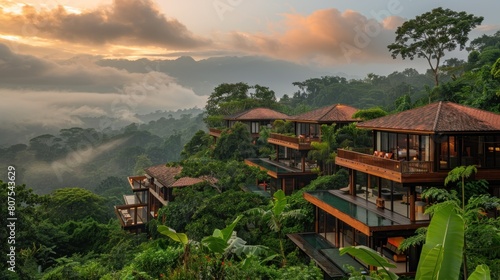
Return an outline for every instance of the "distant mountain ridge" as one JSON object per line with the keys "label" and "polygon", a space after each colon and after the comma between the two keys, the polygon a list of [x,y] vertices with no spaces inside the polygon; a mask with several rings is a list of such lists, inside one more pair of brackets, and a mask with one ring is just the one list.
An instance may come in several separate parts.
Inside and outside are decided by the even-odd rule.
{"label": "distant mountain ridge", "polygon": [[335,75],[348,78],[345,73],[330,73],[326,71],[315,70],[310,67],[281,60],[274,60],[262,57],[254,56],[243,56],[239,57],[233,56],[217,57],[213,57],[197,61],[189,56],[183,56],[173,60],[157,60],[141,59],[133,61],[122,59],[106,59],[98,61],[97,64],[103,66],[107,66],[126,70],[133,73],[145,73],[153,71],[163,72],[176,79],[177,83],[185,87],[190,88],[198,95],[209,95],[215,87],[222,83],[228,83],[245,82],[251,85],[257,84],[268,87],[275,91],[277,97],[281,97],[285,94],[292,95],[297,89],[291,83],[303,81],[312,77],[318,77],[328,75]]}
{"label": "distant mountain ridge", "polygon": [[[63,128],[71,128],[69,127],[61,127],[45,126],[41,127],[37,125],[26,125],[21,129],[18,127],[0,128],[0,132],[3,135],[0,139],[0,148],[5,148],[11,145],[22,143],[27,145],[30,139],[43,134],[56,134]],[[185,109],[179,109],[175,111],[171,110],[167,111],[157,111],[146,114],[135,114],[138,124],[147,124],[152,121],[156,121],[162,118],[169,119],[180,119],[185,115],[190,115],[191,118],[195,118],[205,110],[198,108],[187,108]],[[118,119],[108,116],[91,117],[77,116],[73,116],[78,119],[83,123],[74,126],[85,128],[93,128],[99,131],[107,128],[102,126],[102,124],[111,124],[113,129],[119,129],[131,124],[130,121]]]}

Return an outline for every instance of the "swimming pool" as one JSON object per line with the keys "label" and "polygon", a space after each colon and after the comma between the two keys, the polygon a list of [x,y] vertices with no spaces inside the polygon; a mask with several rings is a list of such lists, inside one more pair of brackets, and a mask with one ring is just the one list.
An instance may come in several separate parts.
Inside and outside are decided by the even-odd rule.
{"label": "swimming pool", "polygon": [[312,191],[307,193],[344,213],[370,227],[385,226],[396,225],[399,224],[378,214],[370,210],[345,200],[327,191]]}
{"label": "swimming pool", "polygon": [[274,172],[278,174],[289,173],[299,172],[298,170],[296,171],[276,165],[264,159],[258,158],[251,158],[245,160],[248,161],[265,169],[269,171]]}

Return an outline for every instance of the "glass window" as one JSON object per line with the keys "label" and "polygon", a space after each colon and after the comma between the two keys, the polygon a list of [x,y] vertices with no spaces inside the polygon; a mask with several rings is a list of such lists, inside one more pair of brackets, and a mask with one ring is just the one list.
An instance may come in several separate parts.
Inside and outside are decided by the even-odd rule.
{"label": "glass window", "polygon": [[408,139],[406,134],[397,134],[397,147],[396,159],[403,159],[408,160]]}
{"label": "glass window", "polygon": [[377,132],[377,140],[378,138],[376,150],[379,151],[389,150],[388,149],[388,133],[386,132]]}
{"label": "glass window", "polygon": [[298,128],[298,135],[309,135],[309,125],[304,123],[299,123],[297,124]]}
{"label": "glass window", "polygon": [[317,138],[318,136],[319,138],[320,133],[320,129],[318,124],[311,124],[310,127],[310,133],[311,137]]}
{"label": "glass window", "polygon": [[260,126],[259,122],[251,122],[251,133],[259,133],[259,130]]}
{"label": "glass window", "polygon": [[486,167],[491,168],[496,167],[500,167],[500,136],[485,136],[485,163]]}
{"label": "glass window", "polygon": [[395,133],[389,133],[388,136],[388,146],[387,150],[383,150],[386,152],[393,152],[395,155],[397,151],[397,134]]}
{"label": "glass window", "polygon": [[449,152],[450,158],[449,156],[450,164],[450,168],[454,168],[458,166],[459,166],[458,154],[457,152],[458,148],[457,137],[453,136],[449,136]]}
{"label": "glass window", "polygon": [[442,141],[440,145],[440,165],[439,165],[441,169],[451,169],[455,167],[459,166],[458,154],[457,152],[458,148],[457,137],[453,136],[444,136],[440,138],[442,139]]}
{"label": "glass window", "polygon": [[478,151],[479,136],[463,136],[462,140],[461,151],[461,164],[467,166],[476,164],[480,166],[481,164],[480,157]]}
{"label": "glass window", "polygon": [[430,145],[430,140],[429,142],[430,137],[426,135],[427,136],[420,136],[420,144],[419,159],[422,161],[431,161],[430,154],[431,156]]}

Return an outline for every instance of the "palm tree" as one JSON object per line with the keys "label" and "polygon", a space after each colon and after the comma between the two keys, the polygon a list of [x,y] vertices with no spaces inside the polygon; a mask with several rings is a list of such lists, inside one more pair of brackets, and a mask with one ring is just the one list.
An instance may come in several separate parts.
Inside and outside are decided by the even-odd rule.
{"label": "palm tree", "polygon": [[[428,209],[433,215],[427,232],[424,246],[423,246],[415,279],[423,280],[458,279],[463,256],[462,251],[464,248],[464,231],[465,227],[464,220],[459,213],[460,209],[455,201],[449,201],[433,205],[432,209]],[[370,265],[380,268],[373,279],[398,279],[397,276],[385,269],[385,267],[391,267],[389,263],[375,251],[369,247],[361,246],[342,248],[340,254],[348,253],[360,259]],[[469,280],[484,279],[491,279],[489,267],[485,265],[478,265],[475,270],[468,278]],[[363,279],[351,277],[350,279]]]}
{"label": "palm tree", "polygon": [[289,210],[287,209],[289,206],[287,198],[285,194],[282,190],[278,190],[278,191],[274,193],[272,202],[270,201],[269,209],[265,210],[261,208],[254,208],[247,211],[248,214],[254,217],[259,217],[261,221],[266,222],[270,229],[278,234],[278,237],[280,245],[280,251],[283,262],[282,263],[283,266],[286,265],[286,258],[284,250],[283,241],[283,225],[286,220],[292,218],[296,219],[304,216],[302,209],[297,209]]}
{"label": "palm tree", "polygon": [[449,172],[447,177],[445,179],[445,185],[446,185],[450,182],[455,182],[459,180],[461,180],[462,200],[462,209],[465,209],[465,179],[470,177],[473,173],[477,173],[477,169],[475,165],[470,165],[468,166],[462,166],[456,167]]}
{"label": "palm tree", "polygon": [[321,171],[328,175],[332,175],[332,166],[334,162],[335,153],[334,151],[334,147],[336,144],[335,128],[335,124],[329,125],[321,125],[321,142],[311,142],[311,149],[308,154],[308,158],[318,161],[318,167],[321,163],[322,167]]}

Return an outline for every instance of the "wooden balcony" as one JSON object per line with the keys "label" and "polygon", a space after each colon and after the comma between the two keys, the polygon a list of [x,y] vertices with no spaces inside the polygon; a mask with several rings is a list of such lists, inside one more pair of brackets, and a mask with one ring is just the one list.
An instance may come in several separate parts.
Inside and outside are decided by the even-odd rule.
{"label": "wooden balcony", "polygon": [[377,157],[372,155],[349,150],[339,149],[335,161],[336,164],[342,166],[387,179],[402,183],[427,183],[438,182],[442,183],[447,175],[447,172],[433,172],[433,162],[429,161],[401,161]]}
{"label": "wooden balcony", "polygon": [[129,230],[141,228],[147,223],[147,204],[129,204],[127,205],[120,205],[114,207],[116,215],[123,229],[131,229]]}
{"label": "wooden balcony", "polygon": [[146,176],[129,176],[128,179],[129,183],[131,187],[134,192],[141,191],[147,191],[149,188],[149,182],[146,181]]}
{"label": "wooden balcony", "polygon": [[222,130],[217,128],[209,128],[209,135],[216,137],[216,138],[220,138]]}
{"label": "wooden balcony", "polygon": [[168,202],[164,196],[162,195],[159,187],[155,185],[154,189],[153,186],[150,190],[149,194],[160,203],[164,206],[165,206],[169,203]]}
{"label": "wooden balcony", "polygon": [[139,195],[133,194],[135,195],[123,195],[124,200],[126,205],[147,204],[147,199],[144,195],[142,199],[141,198]]}
{"label": "wooden balcony", "polygon": [[281,134],[275,133],[271,133],[269,138],[268,139],[268,143],[291,148],[297,150],[310,150],[311,148],[311,142],[321,142],[320,138],[308,137],[303,137],[289,136]]}

